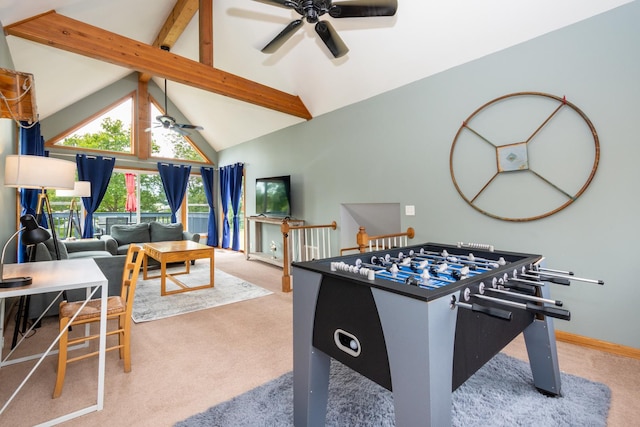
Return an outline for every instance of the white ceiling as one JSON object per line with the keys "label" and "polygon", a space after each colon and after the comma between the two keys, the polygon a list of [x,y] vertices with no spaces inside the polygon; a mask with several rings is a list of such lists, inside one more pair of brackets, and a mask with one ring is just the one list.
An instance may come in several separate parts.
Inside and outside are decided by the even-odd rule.
{"label": "white ceiling", "polygon": [[[633,0],[452,0],[436,2],[421,0],[398,0],[398,13],[393,17],[334,19],[326,16],[351,51],[344,57],[335,60],[319,40],[311,24],[306,23],[275,55],[265,55],[259,50],[294,19],[300,17],[295,12],[250,0],[214,0],[214,67],[300,97],[314,117],[330,112],[601,13]],[[7,39],[15,70],[34,74],[38,110],[42,119],[129,74],[130,70],[8,35]],[[49,10],[148,44],[152,43],[176,0],[0,0],[0,23],[4,26]],[[201,136],[217,151],[301,122],[298,118],[169,81],[168,89],[169,97],[191,123],[205,126]],[[198,61],[198,19],[196,15],[171,52]]]}

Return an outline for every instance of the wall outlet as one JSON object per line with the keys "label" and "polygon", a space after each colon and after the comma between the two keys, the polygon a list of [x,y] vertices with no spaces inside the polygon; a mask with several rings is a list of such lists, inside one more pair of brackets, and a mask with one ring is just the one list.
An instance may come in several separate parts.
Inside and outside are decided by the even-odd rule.
{"label": "wall outlet", "polygon": [[405,215],[410,216],[414,216],[415,214],[415,206],[413,205],[406,205],[405,208]]}

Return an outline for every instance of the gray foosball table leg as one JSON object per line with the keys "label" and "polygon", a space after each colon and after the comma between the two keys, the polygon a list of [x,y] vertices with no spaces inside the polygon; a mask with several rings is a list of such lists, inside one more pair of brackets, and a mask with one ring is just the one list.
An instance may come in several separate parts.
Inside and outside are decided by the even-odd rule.
{"label": "gray foosball table leg", "polygon": [[[553,320],[551,317],[545,316],[543,320],[536,319],[523,332],[531,368],[535,385],[537,389],[546,394],[557,396],[561,395],[561,381]],[[549,285],[542,286],[542,296],[549,299]]]}
{"label": "gray foosball table leg", "polygon": [[441,427],[451,425],[453,355],[457,310],[450,307],[450,297],[446,296],[427,303],[416,299],[405,298],[395,293],[372,289],[385,337],[392,382],[396,427],[410,426]]}
{"label": "gray foosball table leg", "polygon": [[314,316],[322,275],[304,270],[295,269],[295,277],[297,283],[305,282],[305,286],[297,286],[294,293],[293,316],[294,362],[293,384],[294,394],[294,426],[303,427],[324,426],[326,417],[330,366],[330,357],[323,352],[313,347],[312,342],[313,338]]}

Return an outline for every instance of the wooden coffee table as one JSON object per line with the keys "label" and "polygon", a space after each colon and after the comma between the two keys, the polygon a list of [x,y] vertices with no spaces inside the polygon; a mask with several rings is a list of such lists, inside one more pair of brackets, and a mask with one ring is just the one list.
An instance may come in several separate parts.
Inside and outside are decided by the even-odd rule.
{"label": "wooden coffee table", "polygon": [[[214,248],[210,246],[194,242],[190,240],[184,240],[182,241],[173,241],[144,243],[143,275],[144,279],[161,278],[161,296],[201,289],[214,287]],[[210,258],[210,283],[196,286],[188,286],[173,276],[184,274],[189,274],[190,270],[191,260]],[[160,263],[160,275],[152,276],[148,276],[148,257],[155,259]],[[173,273],[167,273],[166,268],[167,263],[176,263],[179,262],[184,262],[186,270]],[[180,287],[179,289],[166,291],[166,279],[168,278]]]}

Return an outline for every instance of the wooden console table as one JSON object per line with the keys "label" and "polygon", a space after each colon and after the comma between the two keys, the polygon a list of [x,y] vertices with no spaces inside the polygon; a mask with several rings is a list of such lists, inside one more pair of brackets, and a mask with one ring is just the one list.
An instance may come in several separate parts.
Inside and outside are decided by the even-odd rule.
{"label": "wooden console table", "polygon": [[[277,239],[271,239],[282,244],[283,240],[280,228],[284,219],[280,217],[251,216],[246,218],[245,237],[245,254],[247,260],[254,259],[275,265],[281,268],[283,267],[283,261],[282,257],[277,257],[265,250],[263,238],[263,225],[271,226],[273,235],[277,235]],[[304,226],[304,220],[294,219],[288,219],[287,223],[291,226]],[[252,222],[255,227],[255,234],[252,241]]]}

